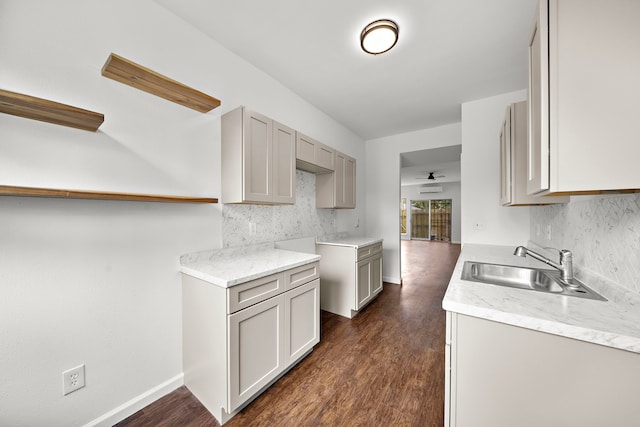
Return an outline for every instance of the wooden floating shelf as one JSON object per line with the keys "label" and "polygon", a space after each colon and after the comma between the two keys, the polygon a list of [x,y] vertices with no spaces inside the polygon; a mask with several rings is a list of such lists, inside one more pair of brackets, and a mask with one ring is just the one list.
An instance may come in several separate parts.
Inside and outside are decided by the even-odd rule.
{"label": "wooden floating shelf", "polygon": [[116,200],[156,202],[179,203],[205,203],[214,204],[219,202],[217,198],[179,196],[148,194],[124,193],[75,190],[54,189],[34,187],[10,186],[0,185],[0,195],[11,196],[26,196],[83,199]]}
{"label": "wooden floating shelf", "polygon": [[111,53],[102,69],[102,75],[122,83],[198,111],[205,113],[221,105],[221,101],[217,99],[167,77],[115,54]]}
{"label": "wooden floating shelf", "polygon": [[8,91],[0,89],[0,112],[35,120],[91,131],[95,132],[104,121],[104,115],[99,113],[56,102],[23,94]]}

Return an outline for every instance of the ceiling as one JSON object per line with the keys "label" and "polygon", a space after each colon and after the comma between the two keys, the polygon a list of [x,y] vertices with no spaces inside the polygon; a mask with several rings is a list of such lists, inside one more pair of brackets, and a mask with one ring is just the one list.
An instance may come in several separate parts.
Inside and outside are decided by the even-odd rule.
{"label": "ceiling", "polygon": [[[461,145],[458,145],[404,153],[400,154],[401,162],[401,172],[400,180],[402,186],[421,185],[436,185],[444,183],[457,182],[461,182],[461,164],[460,160],[461,150]],[[433,172],[436,180],[423,179],[429,176],[429,172]]]}
{"label": "ceiling", "polygon": [[[266,73],[366,140],[457,122],[461,120],[461,103],[525,88],[527,40],[537,0],[340,0],[306,1],[292,0],[155,0],[162,5],[216,40],[224,46]],[[376,56],[364,53],[359,47],[359,34],[366,24],[379,18],[388,18],[398,22],[400,34],[398,44],[389,52]]]}

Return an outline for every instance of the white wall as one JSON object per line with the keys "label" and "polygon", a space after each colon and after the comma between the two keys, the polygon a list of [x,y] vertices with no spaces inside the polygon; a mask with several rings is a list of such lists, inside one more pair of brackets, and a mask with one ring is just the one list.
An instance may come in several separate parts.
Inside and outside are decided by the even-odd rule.
{"label": "white wall", "polygon": [[400,194],[400,153],[461,144],[461,130],[460,123],[448,125],[366,141],[366,209],[368,214],[365,231],[369,237],[383,237],[383,277],[385,281],[393,283],[400,283],[401,279],[400,258],[400,222],[399,218]]}
{"label": "white wall", "polygon": [[[220,194],[220,114],[243,104],[303,132],[358,159],[358,210],[335,213],[337,228],[346,232],[358,216],[364,224],[365,150],[362,140],[265,74],[241,60],[152,1],[81,1],[33,2],[1,0],[0,11],[0,87],[104,113],[107,118],[97,134],[0,114],[0,184],[215,196]],[[34,198],[0,197],[0,425],[23,426],[43,425],[52,426],[82,425],[138,398],[165,384],[164,392],[181,383],[181,300],[178,258],[182,253],[222,247],[221,206]],[[100,76],[100,70],[111,51],[223,100],[221,107],[204,115]],[[61,371],[85,362],[88,387],[62,397]],[[104,422],[115,422],[135,404]]]}
{"label": "white wall", "polygon": [[[500,193],[499,130],[508,104],[526,99],[526,91],[522,90],[462,104],[462,153],[461,157],[462,209],[462,243],[477,243],[503,245],[514,245],[525,244],[529,238],[529,207],[501,207],[499,200]],[[481,224],[482,230],[475,229],[475,224]]]}
{"label": "white wall", "polygon": [[[437,185],[442,187],[443,191],[440,193],[432,193],[420,194],[421,189],[421,185],[410,185],[401,187],[401,197],[407,199],[407,204],[411,200],[429,200],[452,199],[451,222],[451,242],[456,243],[461,243],[461,182],[446,182]],[[407,227],[410,235],[410,225],[408,222]],[[410,217],[410,209],[408,209],[408,214]]]}

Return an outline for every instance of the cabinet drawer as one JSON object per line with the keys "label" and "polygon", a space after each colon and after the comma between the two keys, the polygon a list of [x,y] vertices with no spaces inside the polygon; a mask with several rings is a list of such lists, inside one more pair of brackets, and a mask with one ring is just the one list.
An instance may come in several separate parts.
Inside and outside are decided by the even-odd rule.
{"label": "cabinet drawer", "polygon": [[370,245],[358,249],[357,260],[358,261],[375,254],[382,252],[382,242]]}
{"label": "cabinet drawer", "polygon": [[285,289],[287,290],[292,289],[303,284],[313,280],[319,277],[319,262],[316,262],[304,265],[288,270],[284,272],[285,278]]}
{"label": "cabinet drawer", "polygon": [[253,280],[242,284],[231,287],[228,290],[227,311],[229,314],[265,300],[280,293],[284,292],[285,288],[285,273],[277,273],[272,275]]}

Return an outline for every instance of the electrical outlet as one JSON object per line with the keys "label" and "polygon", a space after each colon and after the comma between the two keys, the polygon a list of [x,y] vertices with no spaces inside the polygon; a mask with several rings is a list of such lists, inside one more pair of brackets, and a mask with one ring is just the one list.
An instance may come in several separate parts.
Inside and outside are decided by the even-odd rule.
{"label": "electrical outlet", "polygon": [[249,234],[250,236],[254,236],[257,232],[257,226],[256,222],[249,222]]}
{"label": "electrical outlet", "polygon": [[547,240],[552,240],[552,227],[549,223],[549,225],[547,225],[546,236]]}
{"label": "electrical outlet", "polygon": [[486,225],[484,223],[480,222],[475,222],[473,228],[475,230],[484,230],[486,229]]}
{"label": "electrical outlet", "polygon": [[85,365],[83,364],[76,367],[63,372],[62,374],[63,386],[63,395],[66,395],[79,389],[85,387]]}

